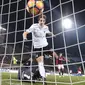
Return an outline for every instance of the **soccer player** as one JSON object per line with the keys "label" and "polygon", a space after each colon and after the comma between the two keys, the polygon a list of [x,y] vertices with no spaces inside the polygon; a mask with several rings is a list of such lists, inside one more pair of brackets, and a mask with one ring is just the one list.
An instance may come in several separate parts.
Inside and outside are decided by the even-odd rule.
{"label": "soccer player", "polygon": [[78,71],[77,75],[78,74],[80,77],[82,73],[82,71],[81,66],[79,66]]}
{"label": "soccer player", "polygon": [[43,64],[43,50],[46,46],[47,48],[48,43],[46,38],[46,34],[53,35],[53,33],[49,31],[48,25],[47,27],[45,24],[46,20],[46,16],[42,14],[43,15],[40,15],[38,19],[38,23],[32,24],[30,28],[26,30],[23,34],[23,39],[27,39],[27,35],[30,33],[32,33],[32,40],[34,48],[33,51],[37,52],[36,53],[36,57],[35,55],[36,60],[38,63],[39,70],[40,74],[44,80],[46,78],[44,65]]}
{"label": "soccer player", "polygon": [[[67,58],[63,57],[62,53],[60,53],[58,59],[56,59],[56,64],[58,68],[59,75],[61,75],[62,72],[62,76],[64,72],[64,68],[63,61],[66,61],[66,59]],[[69,61],[68,59],[67,61]]]}

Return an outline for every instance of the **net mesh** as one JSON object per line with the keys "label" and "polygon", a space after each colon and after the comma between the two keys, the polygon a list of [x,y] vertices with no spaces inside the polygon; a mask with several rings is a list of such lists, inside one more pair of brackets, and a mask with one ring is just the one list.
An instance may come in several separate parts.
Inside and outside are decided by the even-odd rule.
{"label": "net mesh", "polygon": [[[48,48],[52,48],[53,52],[54,50],[59,56],[59,53],[63,53],[63,56],[68,60],[70,60],[70,62],[66,61],[67,62],[63,62],[64,68],[65,66],[64,72],[64,76],[59,76],[58,70],[55,61],[56,60],[55,57],[49,58],[51,57],[45,56],[44,61],[44,65],[46,69],[46,75],[47,75],[46,79],[47,84],[52,85],[52,84],[61,85],[84,85],[85,83],[85,76],[84,78],[85,70],[85,51],[84,53],[85,47],[85,37],[84,39],[85,25],[84,17],[85,13],[85,5],[84,7],[85,2],[84,1],[80,2],[80,0],[43,0],[43,2],[45,6],[43,14],[45,14],[47,17],[47,23],[46,23],[49,27],[50,31],[54,33],[56,35],[55,37],[51,36],[47,36],[47,39],[49,43]],[[34,58],[33,60],[34,53],[33,55],[33,50],[32,35],[30,34],[29,33],[28,40],[24,42],[23,39],[22,35],[25,30],[29,28],[32,24],[37,22],[37,19],[39,15],[33,16],[30,15],[25,8],[28,1],[29,0],[0,0],[0,85],[6,85],[4,84],[11,85],[16,85],[14,84],[21,85],[33,85],[37,84],[38,85],[42,85],[43,80],[37,80],[36,83],[31,82],[33,81],[32,76],[30,80],[23,79],[23,75],[24,73],[23,68],[29,68],[30,70],[29,72],[31,76],[33,75],[31,71],[32,71],[33,68],[37,68],[37,65],[35,60]],[[72,27],[69,27],[72,29],[65,29],[65,28],[62,24],[62,22],[66,19],[71,19],[72,21]],[[31,57],[31,64],[30,66],[26,65],[28,62]],[[78,68],[80,67],[82,71],[81,74],[78,74]],[[70,23],[66,22],[68,27],[68,25]],[[31,81],[29,82],[22,82],[24,81]],[[42,51],[46,51],[48,50],[44,50]],[[20,76],[22,77],[20,80]],[[35,61],[35,64],[32,63],[34,63]]]}

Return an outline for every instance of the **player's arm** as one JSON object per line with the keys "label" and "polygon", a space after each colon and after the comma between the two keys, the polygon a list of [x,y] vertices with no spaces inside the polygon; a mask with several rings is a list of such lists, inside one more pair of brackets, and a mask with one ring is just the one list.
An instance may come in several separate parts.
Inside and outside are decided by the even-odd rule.
{"label": "player's arm", "polygon": [[26,9],[29,13],[29,8],[26,4]]}
{"label": "player's arm", "polygon": [[26,41],[27,37],[28,34],[33,32],[34,28],[34,26],[32,24],[29,29],[26,30],[23,34],[23,39],[25,39]]}
{"label": "player's arm", "polygon": [[67,61],[70,62],[69,58]]}
{"label": "player's arm", "polygon": [[47,35],[52,36],[54,37],[55,35],[51,32],[49,30],[48,26],[46,26],[46,33]]}
{"label": "player's arm", "polygon": [[67,61],[67,60],[63,55],[61,59],[63,61]]}
{"label": "player's arm", "polygon": [[70,62],[70,60],[66,58],[63,57],[64,60],[68,62]]}
{"label": "player's arm", "polygon": [[27,34],[30,34],[28,32],[24,32],[23,35],[23,39],[26,40],[27,40]]}
{"label": "player's arm", "polygon": [[56,65],[58,65],[58,59],[56,59]]}
{"label": "player's arm", "polygon": [[56,52],[53,52],[53,56],[57,59],[58,59],[58,56]]}
{"label": "player's arm", "polygon": [[47,33],[47,34],[51,36],[56,36],[51,32]]}

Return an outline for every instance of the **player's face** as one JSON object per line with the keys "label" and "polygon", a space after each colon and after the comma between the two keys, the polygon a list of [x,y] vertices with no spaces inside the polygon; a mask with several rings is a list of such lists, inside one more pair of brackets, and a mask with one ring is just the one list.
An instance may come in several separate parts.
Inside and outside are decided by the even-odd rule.
{"label": "player's face", "polygon": [[40,18],[39,23],[40,25],[44,25],[45,23],[45,19],[44,18]]}
{"label": "player's face", "polygon": [[62,53],[60,53],[60,56],[62,56]]}

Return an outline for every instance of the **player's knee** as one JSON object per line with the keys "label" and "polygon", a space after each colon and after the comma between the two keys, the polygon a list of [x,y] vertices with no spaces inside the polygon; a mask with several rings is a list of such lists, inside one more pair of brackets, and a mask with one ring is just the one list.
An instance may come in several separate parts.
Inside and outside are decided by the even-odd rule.
{"label": "player's knee", "polygon": [[39,64],[39,62],[43,62],[43,56],[38,56],[40,57],[36,58],[36,60]]}

